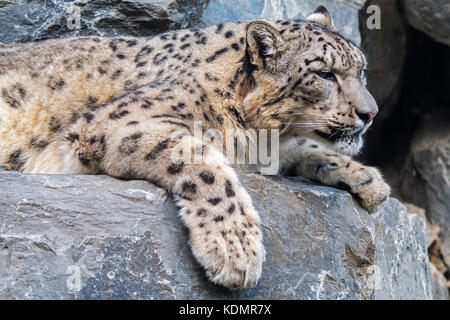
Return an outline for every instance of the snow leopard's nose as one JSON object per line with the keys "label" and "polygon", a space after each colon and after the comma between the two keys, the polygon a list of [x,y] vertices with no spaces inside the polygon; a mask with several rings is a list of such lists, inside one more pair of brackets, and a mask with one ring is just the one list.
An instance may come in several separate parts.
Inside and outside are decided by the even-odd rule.
{"label": "snow leopard's nose", "polygon": [[364,113],[359,112],[356,110],[355,110],[358,117],[366,124],[372,122],[374,118],[378,112],[379,111],[374,112],[370,112]]}
{"label": "snow leopard's nose", "polygon": [[366,122],[366,123],[369,122],[373,121],[374,117],[377,115],[378,111],[373,113],[370,112],[366,115],[369,115],[369,117],[367,121]]}
{"label": "snow leopard's nose", "polygon": [[379,109],[375,100],[363,83],[359,79],[349,78],[344,81],[345,89],[343,85],[342,91],[345,98],[348,102],[348,104],[353,110],[353,115],[359,119],[365,124],[363,125],[369,124],[374,118],[378,112]]}

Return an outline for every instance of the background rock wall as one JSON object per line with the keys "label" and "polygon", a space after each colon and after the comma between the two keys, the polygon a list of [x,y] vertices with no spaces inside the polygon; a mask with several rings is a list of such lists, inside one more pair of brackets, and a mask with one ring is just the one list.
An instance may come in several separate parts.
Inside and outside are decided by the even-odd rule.
{"label": "background rock wall", "polygon": [[[428,219],[426,232],[428,241],[427,246],[432,264],[433,298],[448,298],[446,283],[450,278],[450,181],[450,134],[448,130],[450,122],[448,84],[450,80],[450,50],[449,45],[450,5],[447,0],[327,0],[320,1],[304,0],[253,0],[244,2],[235,0],[205,0],[201,1],[177,0],[77,0],[73,1],[55,0],[0,0],[0,43],[31,41],[77,35],[122,35],[149,36],[172,29],[199,26],[237,19],[246,20],[260,18],[303,18],[309,15],[318,4],[325,5],[333,15],[337,29],[362,47],[369,57],[368,86],[379,104],[380,112],[367,135],[367,142],[360,158],[366,163],[380,167],[393,187],[395,196],[408,204],[409,210],[421,214]],[[372,4],[381,8],[381,30],[368,29],[366,22],[368,17],[367,9]],[[389,297],[386,290],[377,297]]]}
{"label": "background rock wall", "polygon": [[[0,0],[0,42],[6,43],[38,40],[79,35],[122,35],[149,36],[169,30],[220,23],[225,21],[246,20],[258,19],[305,18],[314,11],[318,4],[317,0],[253,0],[249,1],[229,0],[158,0],[76,0],[72,1],[56,0],[22,0],[18,1]],[[336,26],[349,38],[360,44],[360,35],[358,29],[358,12],[365,0],[326,0],[321,2],[328,8],[335,18]]]}

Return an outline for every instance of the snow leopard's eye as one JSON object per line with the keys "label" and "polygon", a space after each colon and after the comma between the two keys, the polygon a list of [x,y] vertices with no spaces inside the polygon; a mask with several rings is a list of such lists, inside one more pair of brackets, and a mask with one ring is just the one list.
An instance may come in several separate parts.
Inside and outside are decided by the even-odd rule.
{"label": "snow leopard's eye", "polygon": [[333,72],[317,72],[317,74],[320,78],[330,81],[336,81],[336,78]]}

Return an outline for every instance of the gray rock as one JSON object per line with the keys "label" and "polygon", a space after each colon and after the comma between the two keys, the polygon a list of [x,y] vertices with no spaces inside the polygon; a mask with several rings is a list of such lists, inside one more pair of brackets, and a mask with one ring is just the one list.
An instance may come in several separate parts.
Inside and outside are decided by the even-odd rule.
{"label": "gray rock", "polygon": [[147,0],[74,0],[70,1],[64,0],[26,0],[16,1],[0,0],[0,43],[33,41],[51,38],[85,35],[102,35],[106,36],[121,35],[149,36],[170,30],[193,26],[199,23],[199,18],[205,1],[186,1],[164,0],[155,1]]}
{"label": "gray rock", "polygon": [[[185,1],[165,0],[160,1],[148,0],[77,0],[73,1],[61,0],[22,0],[18,2],[13,2],[6,0],[0,0],[0,42],[6,43],[30,41],[62,37],[82,35],[119,35],[150,36],[164,31],[182,28],[215,24],[226,21],[237,20],[292,18],[304,18],[313,12],[317,6],[317,1],[307,0],[299,2],[294,0],[255,0],[242,2],[237,6],[235,2],[220,0]],[[320,2],[328,7],[334,18],[337,28],[346,36],[359,44],[360,38],[358,27],[358,10],[365,0],[326,0]]]}
{"label": "gray rock", "polygon": [[440,227],[440,237],[442,241],[441,250],[446,264],[450,266],[450,128],[448,124],[450,120],[450,113],[447,111],[440,111],[429,117],[422,127],[416,134],[411,144],[411,159],[409,165],[409,170],[410,174],[406,176],[401,187],[402,196],[419,206],[425,208],[431,223]]}
{"label": "gray rock", "polygon": [[331,188],[311,184],[296,178],[265,177],[250,173],[240,173],[241,179],[247,187],[262,218],[267,258],[263,268],[263,275],[257,287],[241,291],[231,292],[208,282],[201,267],[197,264],[189,249],[186,231],[177,215],[177,211],[171,199],[164,199],[156,187],[144,181],[120,181],[107,176],[67,175],[29,175],[12,172],[0,171],[0,268],[0,299],[205,299],[428,299],[432,298],[430,270],[426,249],[425,224],[419,216],[408,214],[403,206],[395,199],[389,199],[383,209],[371,216],[357,205],[348,193]]}
{"label": "gray rock", "polygon": [[210,0],[203,11],[201,19],[204,24],[213,24],[226,21],[240,20],[265,19],[304,19],[315,11],[318,5],[324,5],[330,12],[337,30],[346,37],[352,40],[359,45],[361,41],[358,24],[358,11],[366,0],[323,0],[319,2],[315,0],[304,0],[300,1],[294,0],[255,0],[242,2],[236,5],[236,2],[225,0]]}
{"label": "gray rock", "polygon": [[[375,288],[375,299],[401,299],[417,299],[416,292],[423,292],[420,299],[430,299],[430,290],[429,276],[430,272],[428,259],[424,220],[417,215],[408,213],[406,209],[401,203],[396,200],[391,199],[389,204],[385,206],[384,210],[376,213],[372,216],[376,232],[375,242],[377,250],[374,268]],[[405,269],[404,264],[410,265]]]}
{"label": "gray rock", "polygon": [[436,41],[450,46],[450,4],[448,0],[403,0],[402,2],[408,21],[412,26],[428,35]]}
{"label": "gray rock", "polygon": [[410,203],[405,202],[401,202],[406,208],[409,213],[419,215],[425,222],[426,220],[426,231],[427,247],[428,249],[440,238],[438,237],[440,230],[441,229],[437,226],[430,224],[426,216],[426,214],[425,210],[414,205]]}
{"label": "gray rock", "polygon": [[450,299],[449,294],[449,289],[447,285],[447,280],[441,272],[431,263],[430,266],[431,272],[432,286],[432,290],[433,300],[448,300]]}

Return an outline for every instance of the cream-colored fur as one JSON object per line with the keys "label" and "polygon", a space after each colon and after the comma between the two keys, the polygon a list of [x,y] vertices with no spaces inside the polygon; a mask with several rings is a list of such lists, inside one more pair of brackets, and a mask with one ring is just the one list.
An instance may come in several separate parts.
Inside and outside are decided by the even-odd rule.
{"label": "cream-colored fur", "polygon": [[[330,29],[333,22],[323,7],[312,15],[312,21],[287,21],[220,24],[203,29],[173,31],[150,38],[117,37],[113,38],[93,37],[70,38],[33,43],[4,45],[0,47],[0,164],[9,169],[32,173],[103,173],[123,179],[146,179],[174,194],[180,209],[180,214],[188,229],[193,253],[213,282],[231,288],[243,288],[255,285],[260,277],[265,255],[259,217],[247,192],[219,149],[193,136],[195,121],[201,121],[204,130],[212,128],[220,130],[225,138],[227,129],[280,129],[283,134],[280,148],[282,172],[299,174],[329,185],[346,188],[370,211],[376,210],[389,195],[389,188],[376,169],[362,166],[349,158],[363,145],[361,136],[367,129],[378,108],[366,89],[362,75],[366,62],[358,48]],[[201,161],[193,163],[182,157],[188,150],[202,154]],[[181,156],[177,161],[172,158],[174,154]]]}

